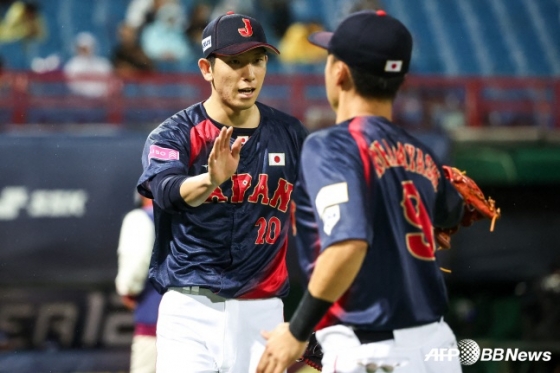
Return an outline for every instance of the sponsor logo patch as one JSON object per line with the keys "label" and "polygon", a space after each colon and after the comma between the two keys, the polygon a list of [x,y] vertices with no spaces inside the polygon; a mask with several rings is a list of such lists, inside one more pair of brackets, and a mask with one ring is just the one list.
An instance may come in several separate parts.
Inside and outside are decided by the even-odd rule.
{"label": "sponsor logo patch", "polygon": [[156,145],[151,145],[150,147],[150,151],[148,156],[148,160],[153,158],[165,161],[178,160],[179,160],[179,152],[175,150],[161,147]]}
{"label": "sponsor logo patch", "polygon": [[208,36],[202,40],[202,44],[203,52],[205,51],[212,46],[211,36]]}

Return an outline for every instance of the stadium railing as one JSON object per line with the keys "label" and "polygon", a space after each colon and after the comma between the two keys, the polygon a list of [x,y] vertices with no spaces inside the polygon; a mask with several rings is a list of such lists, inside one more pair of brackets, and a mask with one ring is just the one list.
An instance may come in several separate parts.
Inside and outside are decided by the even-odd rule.
{"label": "stadium railing", "polygon": [[[123,79],[114,76],[101,79],[92,76],[79,78],[86,82],[94,81],[107,85],[108,94],[97,99],[76,95],[67,87],[69,82],[61,72],[40,74],[24,71],[8,71],[0,76],[0,124],[12,124],[107,123],[115,125],[141,123],[159,123],[171,114],[208,97],[210,86],[197,74],[183,74],[163,73]],[[411,76],[407,80],[395,104],[395,120],[407,127],[414,129],[440,129],[452,130],[460,128],[528,126],[543,129],[560,129],[560,79],[532,78]],[[332,114],[325,96],[323,77],[319,74],[268,74],[259,100],[292,114],[314,129],[332,123]]]}

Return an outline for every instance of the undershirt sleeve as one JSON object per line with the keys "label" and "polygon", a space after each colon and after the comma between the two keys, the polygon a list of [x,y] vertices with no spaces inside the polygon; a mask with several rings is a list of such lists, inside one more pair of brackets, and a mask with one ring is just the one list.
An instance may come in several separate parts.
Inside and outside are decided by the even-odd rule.
{"label": "undershirt sleeve", "polygon": [[189,207],[180,194],[180,189],[181,185],[187,177],[181,169],[174,168],[163,171],[154,176],[150,183],[151,188],[156,204],[161,207],[165,211],[171,213],[181,212],[187,210]]}

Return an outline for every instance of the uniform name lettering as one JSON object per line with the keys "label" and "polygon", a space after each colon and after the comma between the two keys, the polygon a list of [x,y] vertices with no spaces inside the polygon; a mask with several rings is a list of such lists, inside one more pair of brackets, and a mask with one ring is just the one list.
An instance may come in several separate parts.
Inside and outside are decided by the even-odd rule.
{"label": "uniform name lettering", "polygon": [[421,175],[428,179],[436,192],[437,190],[440,174],[432,158],[429,154],[424,154],[422,150],[410,144],[398,142],[396,146],[390,146],[385,139],[381,141],[376,140],[369,146],[369,153],[372,158],[374,167],[378,178],[382,177],[387,169],[391,167],[402,167],[407,171],[416,173]]}
{"label": "uniform name lettering", "polygon": [[253,184],[253,177],[249,174],[236,174],[231,177],[232,185],[231,197],[228,197],[220,187],[216,188],[207,199],[205,203],[220,202],[242,203],[244,201],[252,203],[260,203],[264,205],[268,205],[282,212],[287,212],[293,189],[293,184],[282,178],[280,178],[274,191],[269,186],[269,175],[265,174],[259,174],[255,184],[251,191],[249,190]]}

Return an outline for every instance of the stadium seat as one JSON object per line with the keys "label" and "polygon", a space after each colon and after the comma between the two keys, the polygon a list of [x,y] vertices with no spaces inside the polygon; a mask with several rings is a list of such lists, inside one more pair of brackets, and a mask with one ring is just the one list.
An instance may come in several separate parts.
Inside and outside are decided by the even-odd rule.
{"label": "stadium seat", "polygon": [[[414,74],[534,76],[560,75],[560,45],[557,41],[560,35],[559,6],[557,0],[498,0],[480,1],[462,0],[450,1],[428,0],[424,1],[410,0],[392,0],[383,2],[384,9],[408,25],[414,37],[413,61],[410,69]],[[117,25],[124,19],[129,0],[91,0],[85,1],[63,0],[37,0],[48,26],[49,37],[25,55],[9,44],[0,44],[0,53],[6,60],[6,67],[13,69],[29,69],[29,53],[44,57],[56,53],[65,61],[72,54],[72,39],[79,31],[89,31],[95,34],[99,43],[99,54],[108,57],[116,41]],[[295,20],[316,19],[332,30],[340,20],[340,11],[348,11],[352,3],[339,0],[298,0],[289,3]],[[182,71],[189,66],[160,66],[165,71],[173,72]],[[181,0],[187,10],[193,5],[189,0]],[[272,70],[282,71],[283,66],[271,66]]]}

